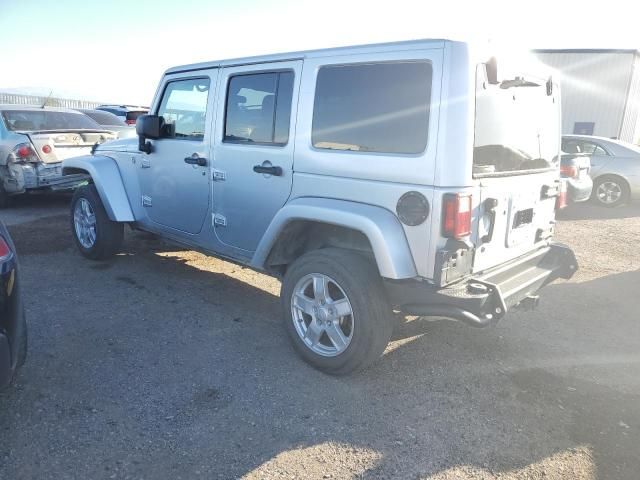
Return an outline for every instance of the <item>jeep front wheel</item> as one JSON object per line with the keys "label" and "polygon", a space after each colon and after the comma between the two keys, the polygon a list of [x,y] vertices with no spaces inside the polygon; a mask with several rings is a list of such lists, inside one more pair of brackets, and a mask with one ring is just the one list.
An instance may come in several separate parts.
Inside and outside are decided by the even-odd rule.
{"label": "jeep front wheel", "polygon": [[110,220],[94,185],[91,184],[79,187],[75,192],[71,204],[71,228],[75,242],[82,255],[93,260],[105,260],[119,251],[123,240],[123,224]]}
{"label": "jeep front wheel", "polygon": [[307,253],[295,261],[287,270],[282,285],[281,298],[287,329],[297,351],[303,359],[316,368],[327,373],[341,375],[368,366],[381,356],[389,341],[392,331],[391,310],[377,268],[361,254],[352,251],[329,248]]}

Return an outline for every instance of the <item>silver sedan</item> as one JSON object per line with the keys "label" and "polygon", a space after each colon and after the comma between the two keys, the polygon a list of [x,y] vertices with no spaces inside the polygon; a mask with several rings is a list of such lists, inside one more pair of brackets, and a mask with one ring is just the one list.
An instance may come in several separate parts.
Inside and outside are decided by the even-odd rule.
{"label": "silver sedan", "polygon": [[116,134],[97,123],[87,116],[77,111],[58,108],[40,107],[21,105],[0,105],[0,208],[6,206],[10,196],[41,190],[71,190],[87,180],[86,175],[80,173],[69,176],[62,176],[62,160],[72,157],[90,153],[93,146],[116,138]]}
{"label": "silver sedan", "polygon": [[591,169],[590,174],[594,182],[592,200],[598,204],[609,207],[617,206],[640,198],[640,146],[602,137],[579,135],[563,135],[562,150],[568,153],[580,153],[590,155],[591,159]]}

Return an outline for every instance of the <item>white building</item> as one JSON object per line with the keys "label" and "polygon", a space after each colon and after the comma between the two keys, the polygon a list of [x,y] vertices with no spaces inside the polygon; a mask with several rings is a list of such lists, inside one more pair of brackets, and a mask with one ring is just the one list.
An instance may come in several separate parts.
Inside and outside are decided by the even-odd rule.
{"label": "white building", "polygon": [[640,144],[640,50],[613,50],[607,49],[585,50],[534,50],[535,55],[545,64],[559,72],[562,91],[562,101],[563,133],[587,134],[615,138],[634,143]]}

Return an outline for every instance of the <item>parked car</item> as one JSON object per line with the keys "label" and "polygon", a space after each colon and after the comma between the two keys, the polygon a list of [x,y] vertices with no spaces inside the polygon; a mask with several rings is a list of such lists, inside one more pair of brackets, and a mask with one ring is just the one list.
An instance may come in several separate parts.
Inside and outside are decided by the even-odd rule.
{"label": "parked car", "polygon": [[571,154],[563,153],[561,156],[561,165],[560,167],[561,177],[566,180],[568,201],[570,203],[577,203],[589,200],[592,194],[593,182],[589,174],[590,170],[590,156],[582,154]]}
{"label": "parked car", "polygon": [[94,145],[116,138],[116,134],[99,125],[89,117],[77,111],[57,108],[44,108],[19,105],[0,105],[0,208],[6,206],[9,196],[41,190],[70,190],[88,179],[84,173],[78,173],[62,176],[62,160],[70,157],[89,153]]}
{"label": "parked car", "polygon": [[107,111],[91,109],[77,109],[81,112],[93,119],[98,124],[107,129],[116,133],[119,138],[127,138],[136,136],[135,127],[131,125],[126,124],[123,119]]}
{"label": "parked car", "polygon": [[168,69],[162,79],[150,114],[137,119],[138,141],[125,139],[101,145],[91,155],[65,160],[62,172],[87,172],[92,183],[77,190],[71,203],[71,231],[80,252],[89,259],[104,259],[119,251],[126,223],[282,278],[281,300],[286,328],[298,353],[310,364],[331,374],[344,374],[368,365],[383,353],[392,333],[392,311],[454,319],[479,328],[494,323],[516,306],[534,307],[539,289],[556,278],[569,278],[578,267],[571,248],[553,242],[556,201],[561,191],[559,173],[560,132],[558,87],[545,71],[523,70],[476,56],[466,43],[438,40],[425,40],[214,62]]}
{"label": "parked car", "polygon": [[21,301],[20,278],[15,247],[4,224],[0,220],[0,389],[5,388],[15,375],[17,369],[24,364],[27,353],[27,327],[23,305]]}
{"label": "parked car", "polygon": [[582,153],[591,156],[591,168],[590,172],[594,185],[591,199],[597,204],[608,207],[615,207],[640,198],[640,147],[635,145],[616,140],[601,137],[581,135],[563,135],[562,151],[569,153]]}
{"label": "parked car", "polygon": [[119,117],[123,120],[125,124],[130,125],[135,125],[138,117],[147,113],[150,110],[146,107],[142,107],[129,105],[100,105],[95,109],[104,111],[109,112]]}

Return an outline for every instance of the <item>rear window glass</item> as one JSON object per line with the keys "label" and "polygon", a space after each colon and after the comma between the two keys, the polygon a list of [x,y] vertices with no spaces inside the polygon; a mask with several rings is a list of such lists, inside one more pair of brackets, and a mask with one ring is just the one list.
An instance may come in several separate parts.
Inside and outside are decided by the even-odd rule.
{"label": "rear window glass", "polygon": [[136,119],[140,116],[149,113],[146,111],[129,111],[128,113],[127,111],[126,118],[128,120],[138,120]]}
{"label": "rear window glass", "polygon": [[81,113],[40,110],[4,110],[2,114],[5,124],[9,130],[18,131],[60,130],[76,129],[80,130],[85,129],[94,130],[103,128],[99,124],[87,116]]}
{"label": "rear window glass", "polygon": [[[503,176],[526,173],[531,173],[556,167],[559,161],[560,139],[558,133],[561,128],[559,111],[560,103],[549,90],[544,79],[526,80],[520,77],[515,76],[496,85],[480,80],[476,92],[475,133],[473,159],[473,177],[490,176],[494,175]],[[480,73],[485,66],[481,65],[477,68]]]}
{"label": "rear window glass", "polygon": [[314,148],[400,154],[416,154],[425,151],[427,139],[432,76],[432,65],[427,62],[398,62],[390,63],[347,65],[322,67],[318,72],[313,115],[312,141]]}
{"label": "rear window glass", "polygon": [[93,110],[89,110],[87,111],[83,111],[84,114],[90,117],[94,120],[101,125],[106,126],[124,126],[124,121],[117,116],[110,112]]}

